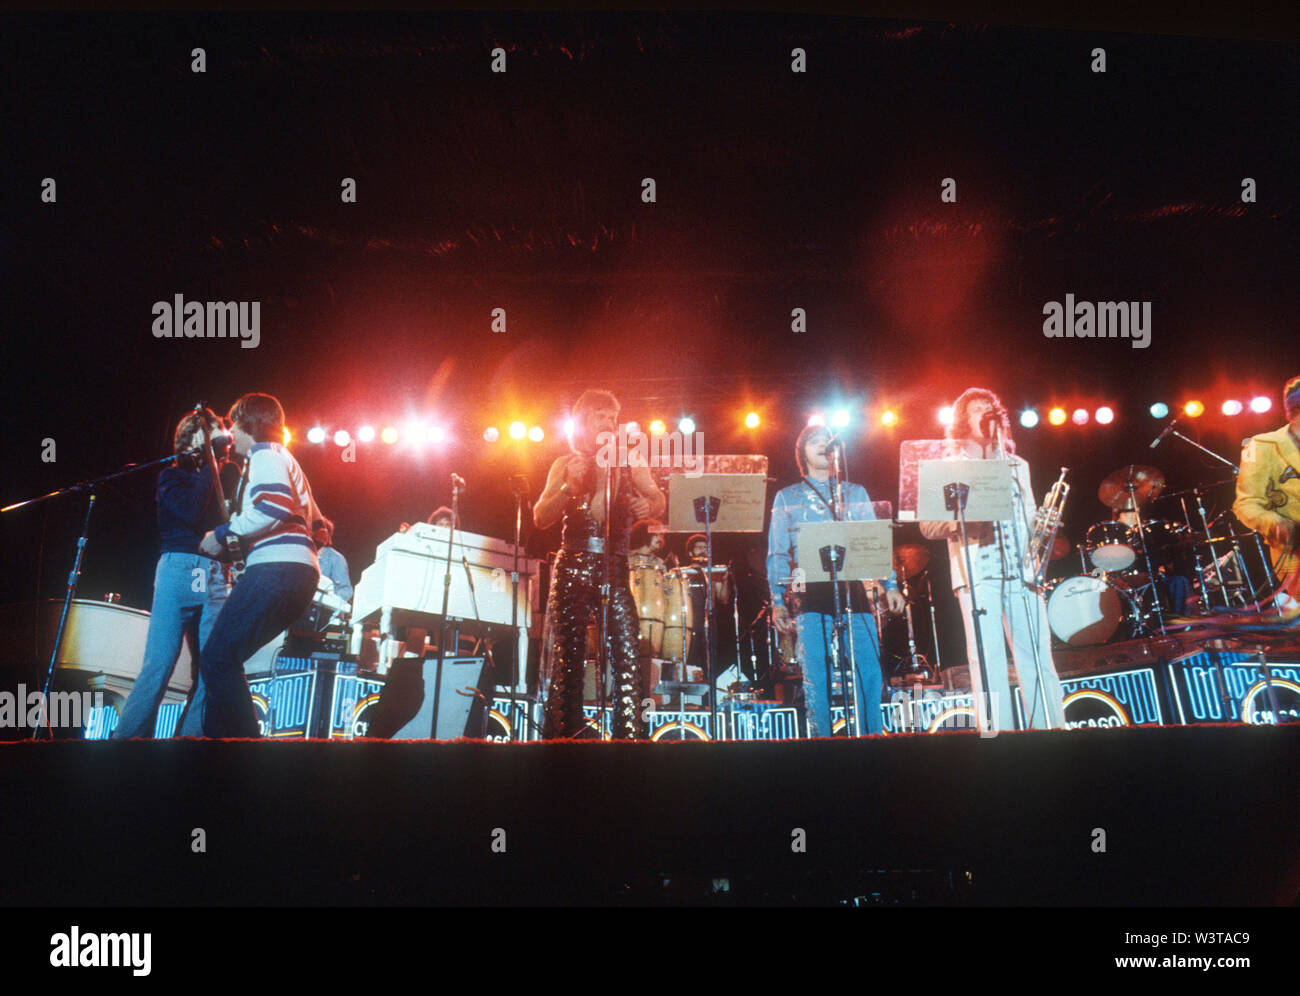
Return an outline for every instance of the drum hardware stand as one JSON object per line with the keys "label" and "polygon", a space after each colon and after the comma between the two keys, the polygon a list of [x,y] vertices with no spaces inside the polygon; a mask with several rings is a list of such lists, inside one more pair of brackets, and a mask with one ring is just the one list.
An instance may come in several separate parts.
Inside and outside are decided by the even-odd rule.
{"label": "drum hardware stand", "polygon": [[[74,562],[67,579],[62,607],[42,691],[41,708],[51,739],[53,733],[46,710],[53,678],[64,638],[72,601],[76,598],[76,594],[89,535],[91,517],[97,498],[96,489],[106,482],[141,471],[163,467],[174,463],[183,454],[174,454],[141,464],[130,464],[118,471],[93,480],[80,482],[34,498],[22,500],[0,509],[0,514],[63,495],[90,491],[81,533],[77,541]],[[38,724],[31,735],[32,740],[40,740],[42,725]],[[37,613],[39,618],[39,591],[37,597]]]}
{"label": "drum hardware stand", "polygon": [[[1146,533],[1144,521],[1137,501],[1135,497],[1136,486],[1131,476],[1128,484],[1129,502],[1136,520],[1139,538],[1142,546],[1144,560],[1147,570],[1147,586],[1154,607],[1160,634],[1165,636],[1166,630],[1164,615],[1164,611],[1156,584],[1156,578],[1150,557],[1150,552],[1146,539]],[[1145,621],[1141,622],[1145,629]]]}
{"label": "drum hardware stand", "polygon": [[928,680],[932,682],[937,679],[937,674],[923,655],[918,653],[915,636],[911,595],[905,570],[899,572],[901,593],[905,602],[905,614],[907,623],[908,645],[908,660],[902,672],[903,677],[913,682],[922,683]]}
{"label": "drum hardware stand", "polygon": [[932,592],[931,578],[927,569],[925,573],[926,585],[926,595],[932,627],[931,632],[935,655],[934,660],[934,671],[937,680],[942,674],[942,668],[937,631],[937,623]]}
{"label": "drum hardware stand", "polygon": [[[1221,455],[1182,434],[1171,427],[1169,434],[1176,436],[1230,469],[1236,479],[1240,472],[1240,467]],[[1262,614],[1262,607],[1257,595],[1258,590],[1240,553],[1234,535],[1233,544],[1247,582],[1251,587],[1255,601],[1256,611]],[[1270,560],[1264,553],[1258,533],[1255,533],[1256,541],[1261,553],[1265,569],[1265,578],[1271,588],[1275,588],[1277,581],[1272,575]],[[1197,499],[1198,510],[1207,529],[1207,541],[1212,539],[1204,514],[1200,488],[1193,488],[1193,493]],[[1204,581],[1202,577],[1202,592],[1205,597],[1203,604],[1209,609],[1208,596],[1204,591]],[[1224,591],[1225,607],[1229,604],[1226,589],[1222,588],[1222,579],[1220,574],[1221,591]],[[1211,559],[1215,561],[1213,545],[1211,541]],[[1278,614],[1283,615],[1282,610],[1278,606]],[[1199,555],[1197,555],[1198,567],[1199,572]],[[1218,573],[1218,566],[1216,561],[1216,573]]]}
{"label": "drum hardware stand", "polygon": [[[1208,595],[1204,581],[1207,569],[1202,563],[1199,548],[1200,544],[1192,543],[1192,550],[1193,556],[1196,566],[1197,578],[1199,582],[1198,591],[1198,597],[1203,611],[1208,614],[1210,610]],[[1184,513],[1184,518],[1190,534],[1194,533],[1196,528],[1192,526],[1185,493],[1178,497]],[[1194,494],[1200,491],[1198,486],[1190,490]]]}
{"label": "drum hardware stand", "polygon": [[[964,483],[951,483],[944,486],[945,508],[952,512],[958,525],[966,563],[968,593],[970,597],[981,686],[986,696],[989,695],[988,672],[980,617],[985,614],[985,610],[979,606],[975,592],[975,580],[965,517],[965,508],[969,493],[969,485]],[[976,702],[976,712],[978,717],[980,703]],[[992,726],[992,714],[986,715]]]}
{"label": "drum hardware stand", "polygon": [[[1193,490],[1194,500],[1204,528],[1207,544],[1209,548],[1209,558],[1219,585],[1219,589],[1224,599],[1224,609],[1229,607],[1229,597],[1219,561],[1214,548],[1211,528],[1205,511],[1201,489],[1197,488]],[[1210,607],[1209,594],[1206,590],[1206,578],[1202,574],[1201,583],[1207,611]]]}

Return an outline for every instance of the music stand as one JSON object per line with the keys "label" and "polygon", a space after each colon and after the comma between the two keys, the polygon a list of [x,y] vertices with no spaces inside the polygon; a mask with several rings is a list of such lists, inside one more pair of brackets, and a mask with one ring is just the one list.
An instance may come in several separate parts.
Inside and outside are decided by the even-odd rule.
{"label": "music stand", "polygon": [[[1011,517],[1014,491],[1014,469],[1011,463],[998,460],[953,459],[949,460],[920,460],[917,477],[916,513],[919,521],[946,521],[950,517],[957,522],[965,560],[982,690],[986,697],[990,696],[987,665],[980,618],[986,611],[979,606],[975,590],[975,579],[967,532],[967,522],[998,522]],[[975,702],[978,717],[980,703]]]}
{"label": "music stand", "polygon": [[[796,563],[803,572],[802,578],[805,583],[873,582],[890,577],[892,570],[892,521],[885,520],[836,520],[798,524],[796,531]],[[838,666],[845,709],[846,735],[861,735],[862,723],[857,706],[856,685],[856,655],[851,651],[846,657],[841,646],[835,646],[832,654]],[[836,644],[842,639],[838,618],[835,629]],[[847,627],[848,641],[852,643],[852,625]]]}
{"label": "music stand", "polygon": [[[672,474],[668,480],[668,533],[695,532],[703,523],[706,542],[704,637],[710,713],[716,735],[718,728],[716,694],[715,655],[712,637],[713,614],[712,539],[713,532],[763,532],[767,478],[763,473],[715,473],[692,477],[685,474]],[[679,720],[684,723],[685,708],[683,702]]]}

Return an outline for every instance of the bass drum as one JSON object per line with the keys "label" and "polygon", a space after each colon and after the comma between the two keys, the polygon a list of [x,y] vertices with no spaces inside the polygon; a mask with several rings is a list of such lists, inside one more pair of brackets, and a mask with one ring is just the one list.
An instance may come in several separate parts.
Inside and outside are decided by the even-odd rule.
{"label": "bass drum", "polygon": [[687,572],[677,569],[665,573],[665,624],[661,657],[666,660],[684,664],[686,655],[694,630],[693,609]]}
{"label": "bass drum", "polygon": [[1138,631],[1138,612],[1129,594],[1106,579],[1088,575],[1060,579],[1049,586],[1047,609],[1050,629],[1061,642],[1074,647],[1087,647],[1130,638]]}

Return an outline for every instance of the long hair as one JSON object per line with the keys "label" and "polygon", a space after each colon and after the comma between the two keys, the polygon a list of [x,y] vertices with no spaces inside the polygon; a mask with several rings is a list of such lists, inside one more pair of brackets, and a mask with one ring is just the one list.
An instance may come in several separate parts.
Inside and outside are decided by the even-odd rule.
{"label": "long hair", "polygon": [[988,389],[973,387],[963,392],[953,403],[953,419],[945,429],[945,438],[954,442],[970,439],[968,423],[970,406],[976,401],[981,400],[988,402],[998,419],[1003,441],[1008,452],[1015,453],[1015,445],[1011,433],[1011,424],[1008,411],[998,396]]}
{"label": "long hair", "polygon": [[[199,413],[192,411],[181,418],[175,429],[173,439],[174,452],[178,454],[186,453],[200,445],[200,420]],[[203,420],[207,424],[209,438],[222,427],[220,421],[214,412],[205,407],[201,412]]]}

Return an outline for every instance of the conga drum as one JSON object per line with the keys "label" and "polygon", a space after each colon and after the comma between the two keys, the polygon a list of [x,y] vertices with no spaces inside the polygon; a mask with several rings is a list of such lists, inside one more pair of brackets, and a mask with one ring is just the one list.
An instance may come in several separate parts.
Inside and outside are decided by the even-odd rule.
{"label": "conga drum", "polygon": [[680,569],[664,572],[665,600],[664,632],[661,658],[684,665],[694,628],[693,609],[689,591],[688,572]]}
{"label": "conga drum", "polygon": [[666,605],[667,597],[663,564],[654,557],[634,557],[630,565],[630,586],[639,617],[640,641],[639,657],[659,657],[664,641]]}

